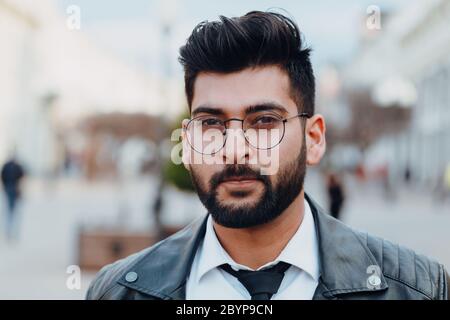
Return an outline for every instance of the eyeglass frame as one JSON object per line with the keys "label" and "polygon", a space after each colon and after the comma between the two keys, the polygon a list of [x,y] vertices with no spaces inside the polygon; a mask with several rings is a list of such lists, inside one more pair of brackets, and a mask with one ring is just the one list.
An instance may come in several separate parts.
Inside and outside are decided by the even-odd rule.
{"label": "eyeglass frame", "polygon": [[[227,132],[228,128],[226,127],[226,123],[232,121],[240,121],[242,130],[243,131],[245,140],[249,145],[258,150],[269,150],[274,148],[279,145],[282,141],[285,135],[285,124],[290,120],[295,118],[302,117],[310,118],[309,113],[303,112],[288,118],[279,119],[283,124],[283,134],[280,139],[278,143],[273,146],[269,148],[259,148],[252,145],[245,134],[247,130],[244,130],[244,121],[246,120],[246,116],[244,119],[234,118],[227,119],[223,121],[225,129],[222,134],[225,136],[223,144],[216,152],[210,153],[206,153],[200,152],[194,148],[188,137],[187,139],[188,143],[192,150],[199,153],[203,155],[213,155],[222,150],[226,143],[227,139]],[[192,121],[202,117],[201,116],[190,119],[186,125],[182,130],[186,131]]]}

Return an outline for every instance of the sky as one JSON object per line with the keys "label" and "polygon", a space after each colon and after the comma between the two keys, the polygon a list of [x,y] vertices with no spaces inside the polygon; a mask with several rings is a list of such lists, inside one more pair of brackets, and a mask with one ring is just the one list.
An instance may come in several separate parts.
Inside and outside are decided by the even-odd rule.
{"label": "sky", "polygon": [[[275,10],[286,13],[296,21],[304,35],[307,45],[313,49],[312,59],[313,65],[316,70],[330,63],[343,64],[354,56],[357,51],[361,28],[367,16],[366,10],[369,5],[375,4],[380,7],[382,28],[385,13],[398,11],[407,4],[407,0],[379,0],[375,1],[363,0],[345,0],[337,1],[325,0],[309,1],[277,0],[241,0],[219,1],[193,0],[165,0],[161,1],[151,0],[56,0],[62,15],[70,4],[79,6],[81,13],[81,31],[97,45],[123,60],[149,73],[181,75],[181,67],[177,61],[179,47],[183,44],[196,24],[204,20],[217,20],[219,15],[238,16],[252,10]],[[163,41],[161,23],[168,20],[172,26],[170,40]]]}

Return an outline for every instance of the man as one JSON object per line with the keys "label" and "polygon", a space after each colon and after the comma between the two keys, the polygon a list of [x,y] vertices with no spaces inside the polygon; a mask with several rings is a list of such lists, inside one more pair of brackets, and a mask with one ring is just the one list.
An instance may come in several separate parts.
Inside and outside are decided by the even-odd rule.
{"label": "man", "polygon": [[332,217],[336,219],[340,219],[340,215],[341,211],[345,198],[344,193],[344,189],[342,183],[338,177],[335,173],[329,173],[327,177],[327,189],[329,201],[329,211]]}
{"label": "man", "polygon": [[24,171],[21,165],[16,161],[14,154],[3,166],[1,172],[1,178],[7,202],[6,219],[6,236],[8,240],[13,240],[17,236],[15,228],[16,217],[15,216],[16,206],[21,194],[20,189],[20,183],[24,175]]}
{"label": "man", "polygon": [[[262,12],[251,12],[239,18],[220,17],[220,21],[200,23],[180,51],[180,60],[184,67],[186,93],[192,118],[183,121],[183,161],[190,173],[200,199],[208,211],[207,215],[178,233],[143,251],[103,268],[88,290],[87,299],[248,299],[257,300],[280,299],[447,299],[447,279],[443,266],[411,251],[384,240],[355,231],[329,216],[302,190],[306,167],[318,164],[325,151],[325,122],[322,116],[314,113],[314,78],[309,57],[310,50],[303,47],[301,35],[295,23],[281,14]],[[263,162],[267,156],[270,161],[269,169]]]}

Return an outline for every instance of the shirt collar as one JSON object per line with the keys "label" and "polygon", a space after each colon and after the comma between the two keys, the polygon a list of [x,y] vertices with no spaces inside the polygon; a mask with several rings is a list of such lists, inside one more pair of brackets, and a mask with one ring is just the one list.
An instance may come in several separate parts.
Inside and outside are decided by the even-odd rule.
{"label": "shirt collar", "polygon": [[[269,267],[281,261],[286,262],[304,271],[317,281],[320,275],[319,266],[318,246],[317,237],[314,225],[314,221],[308,201],[304,200],[304,217],[298,229],[286,246],[275,260],[266,264],[258,269],[259,270]],[[213,222],[210,214],[207,223],[205,236],[200,252],[197,279],[199,281],[207,273],[213,269],[225,263],[229,264],[235,269],[253,270],[249,267],[236,263],[223,248],[218,239],[213,227]]]}

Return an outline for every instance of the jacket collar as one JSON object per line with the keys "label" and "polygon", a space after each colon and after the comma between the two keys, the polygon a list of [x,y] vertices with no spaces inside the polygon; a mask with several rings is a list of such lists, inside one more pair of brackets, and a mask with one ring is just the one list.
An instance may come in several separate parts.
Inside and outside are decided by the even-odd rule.
{"label": "jacket collar", "polygon": [[[313,299],[335,298],[338,294],[362,292],[374,292],[387,289],[387,282],[381,273],[379,276],[380,283],[374,288],[366,283],[371,273],[367,270],[371,266],[378,266],[375,258],[367,247],[350,228],[326,214],[320,206],[305,193],[305,197],[309,204],[313,215],[319,244],[320,277],[318,286]],[[118,283],[136,291],[163,299],[185,299],[186,281],[197,249],[205,234],[208,214],[206,216],[198,219],[181,231],[158,243],[119,278]],[[126,282],[125,275],[131,271],[136,272],[139,278],[134,282]]]}

